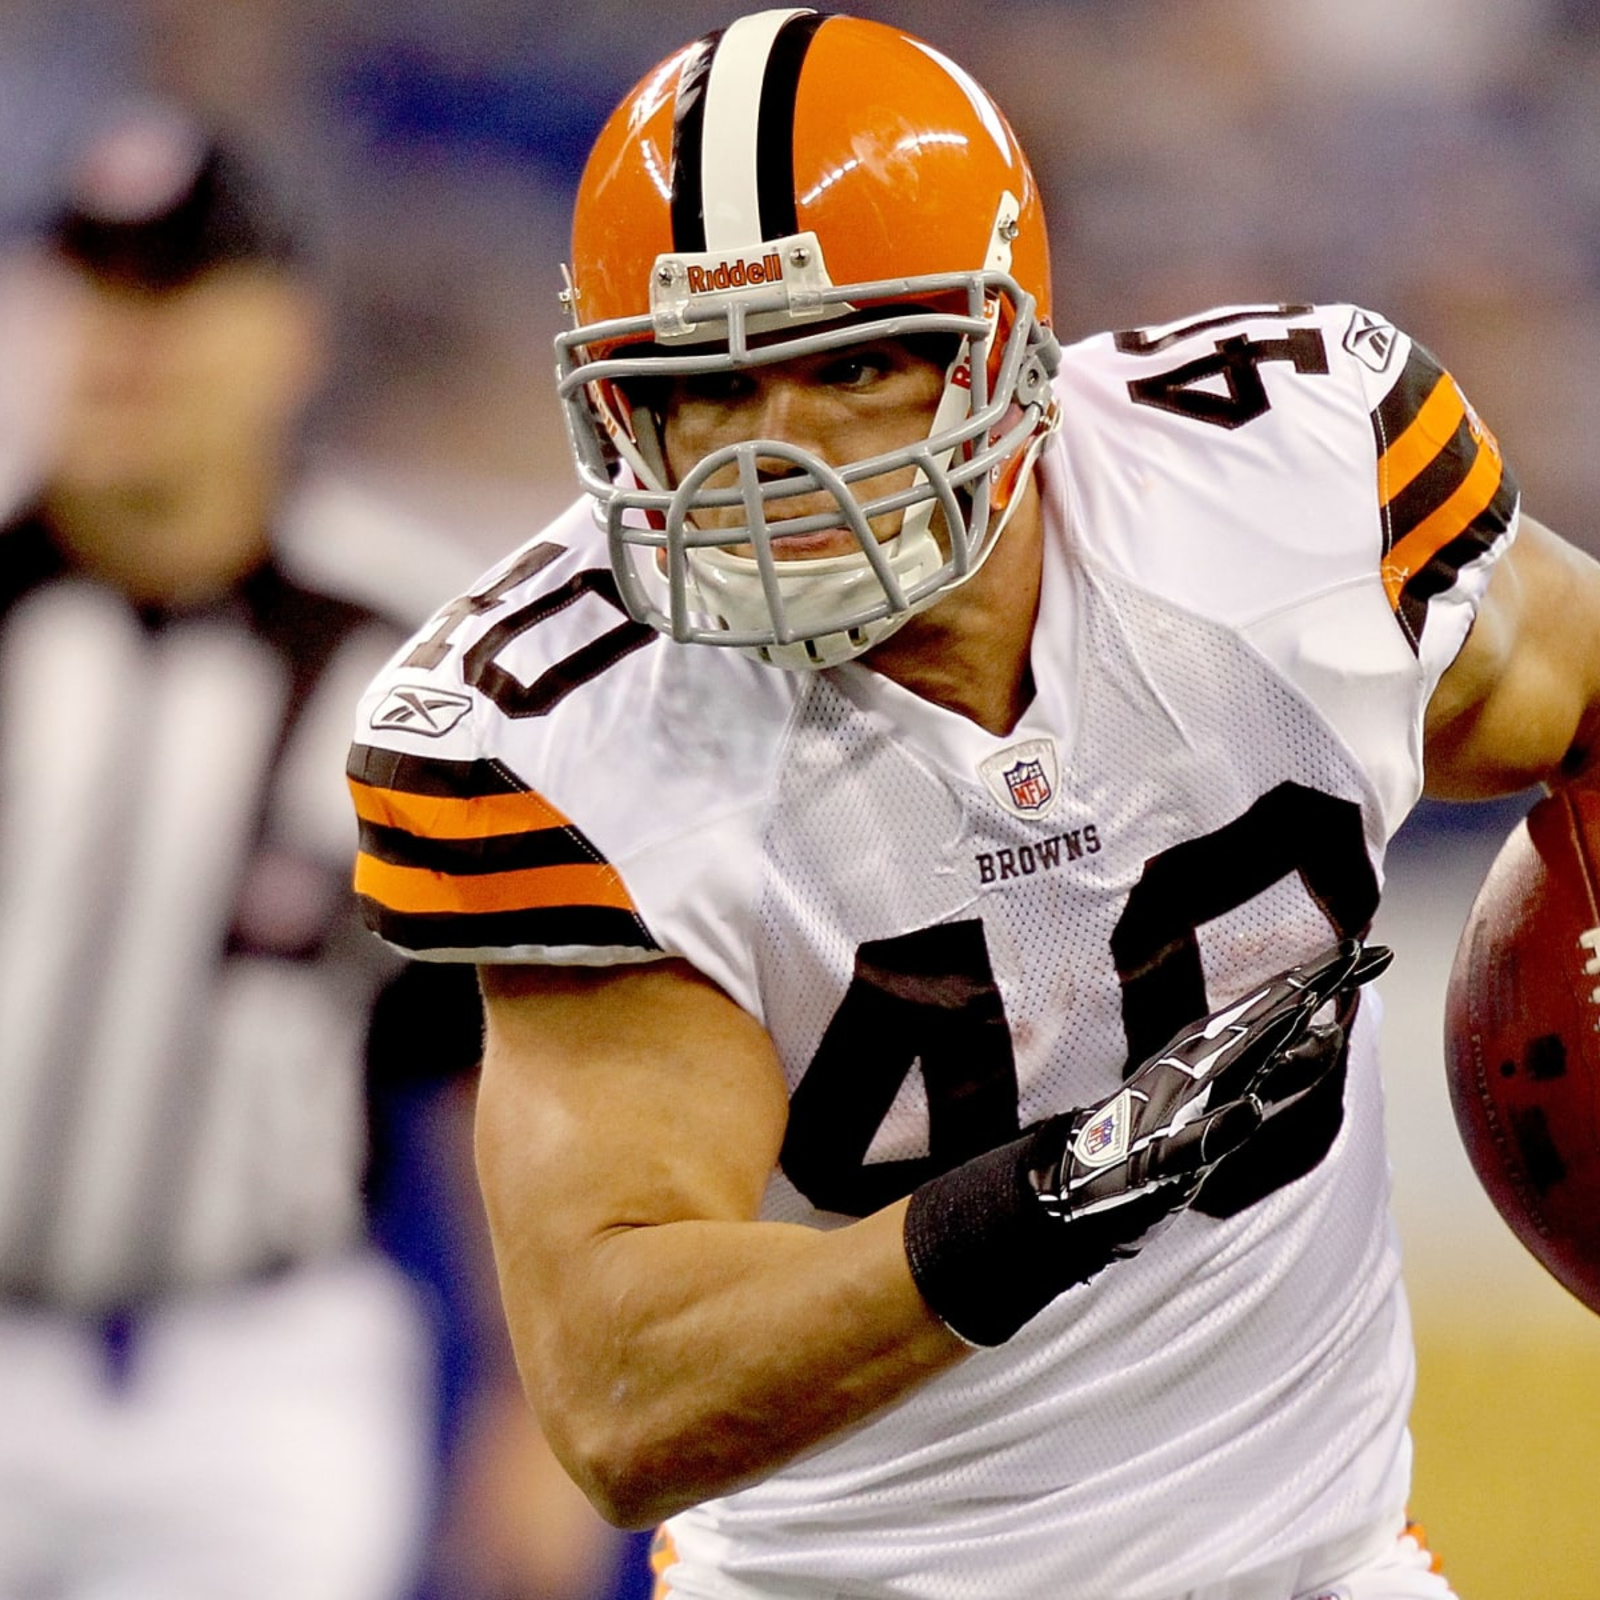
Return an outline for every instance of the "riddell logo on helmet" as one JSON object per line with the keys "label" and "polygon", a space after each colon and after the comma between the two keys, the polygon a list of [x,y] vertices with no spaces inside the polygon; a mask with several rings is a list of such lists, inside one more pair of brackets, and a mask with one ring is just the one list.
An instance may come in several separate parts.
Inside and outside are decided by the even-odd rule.
{"label": "riddell logo on helmet", "polygon": [[688,290],[693,295],[761,285],[782,280],[784,275],[782,262],[778,252],[769,252],[758,260],[722,262],[711,268],[691,265],[686,268]]}

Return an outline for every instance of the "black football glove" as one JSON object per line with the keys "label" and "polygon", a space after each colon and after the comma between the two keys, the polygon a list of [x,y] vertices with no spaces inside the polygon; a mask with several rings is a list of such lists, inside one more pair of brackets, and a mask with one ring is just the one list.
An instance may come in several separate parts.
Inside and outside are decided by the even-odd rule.
{"label": "black football glove", "polygon": [[1006,1338],[1064,1289],[1088,1280],[1113,1261],[1130,1257],[1191,1202],[1216,1163],[1245,1144],[1267,1121],[1298,1101],[1335,1068],[1345,1043],[1339,1023],[1312,1021],[1332,1001],[1336,1007],[1388,967],[1392,952],[1347,939],[1309,962],[1289,969],[1183,1031],[1131,1074],[1118,1093],[1095,1105],[1045,1120],[1016,1141],[927,1182],[914,1193],[906,1221],[906,1247],[914,1278],[928,1303],[952,1329],[973,1343],[994,1344]]}
{"label": "black football glove", "polygon": [[1307,964],[1291,968],[1181,1033],[1134,1072],[1119,1092],[1100,1104],[1058,1118],[1061,1150],[1029,1177],[1047,1212],[1066,1223],[1110,1213],[1145,1196],[1160,1195],[1170,1210],[1184,1206],[1220,1159],[1241,1146],[1264,1122],[1299,1100],[1337,1064],[1345,1033],[1337,1022],[1313,1024],[1314,1014],[1382,973],[1393,955],[1389,949],[1346,940]]}

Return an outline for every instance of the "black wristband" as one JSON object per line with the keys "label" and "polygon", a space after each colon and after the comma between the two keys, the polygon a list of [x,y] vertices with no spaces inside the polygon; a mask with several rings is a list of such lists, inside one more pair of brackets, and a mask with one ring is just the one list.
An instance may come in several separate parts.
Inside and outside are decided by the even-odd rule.
{"label": "black wristband", "polygon": [[912,1276],[926,1303],[954,1333],[969,1343],[986,1347],[1004,1342],[1065,1289],[1094,1275],[1113,1259],[1112,1246],[1077,1236],[1080,1230],[1047,1214],[1030,1180],[1029,1172],[1048,1169],[1059,1157],[1070,1128],[1070,1116],[1048,1120],[1019,1139],[977,1157],[921,1185],[912,1195],[904,1226],[904,1242]]}

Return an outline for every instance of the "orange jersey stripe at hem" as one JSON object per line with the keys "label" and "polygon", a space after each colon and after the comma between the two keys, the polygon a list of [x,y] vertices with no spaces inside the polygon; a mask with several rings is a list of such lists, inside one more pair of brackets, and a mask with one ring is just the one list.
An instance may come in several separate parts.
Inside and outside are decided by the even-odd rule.
{"label": "orange jersey stripe at hem", "polygon": [[1382,561],[1382,578],[1391,606],[1398,607],[1404,586],[1434,558],[1438,551],[1459,535],[1491,504],[1502,482],[1503,464],[1492,445],[1485,439],[1469,472],[1454,492],[1437,509],[1416,525]]}
{"label": "orange jersey stripe at hem", "polygon": [[671,1600],[671,1591],[667,1584],[666,1576],[668,1569],[676,1563],[678,1556],[670,1533],[664,1524],[656,1529],[649,1551],[649,1569],[654,1581],[651,1593],[651,1600]]}
{"label": "orange jersey stripe at hem", "polygon": [[610,907],[636,914],[636,909],[618,874],[608,863],[549,866],[477,875],[451,875],[422,868],[393,865],[363,852],[356,859],[354,886],[357,893],[399,914],[420,915],[493,913],[562,906]]}
{"label": "orange jersey stripe at hem", "polygon": [[1451,439],[1465,414],[1465,402],[1458,387],[1448,374],[1444,374],[1399,437],[1387,445],[1377,464],[1380,501],[1385,507],[1435,460]]}
{"label": "orange jersey stripe at hem", "polygon": [[1408,1521],[1402,1533],[1402,1537],[1411,1539],[1421,1553],[1429,1558],[1429,1571],[1437,1575],[1443,1575],[1444,1565],[1441,1559],[1429,1546],[1425,1530],[1420,1524],[1413,1520]]}
{"label": "orange jersey stripe at hem", "polygon": [[568,819],[535,792],[524,791],[463,798],[431,795],[372,786],[351,778],[349,785],[357,815],[364,822],[391,827],[422,837],[438,839],[475,839],[568,826]]}

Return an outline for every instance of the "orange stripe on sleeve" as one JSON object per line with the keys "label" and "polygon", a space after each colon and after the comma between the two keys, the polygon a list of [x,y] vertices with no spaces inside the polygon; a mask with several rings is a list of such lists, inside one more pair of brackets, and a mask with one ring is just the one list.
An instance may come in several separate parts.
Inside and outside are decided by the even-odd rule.
{"label": "orange stripe on sleeve", "polygon": [[1392,443],[1388,444],[1378,463],[1378,483],[1381,504],[1387,505],[1436,459],[1455,433],[1465,413],[1465,404],[1459,388],[1448,374],[1443,374],[1412,420]]}
{"label": "orange stripe on sleeve", "polygon": [[397,866],[362,852],[357,858],[354,879],[356,892],[397,913],[414,915],[490,913],[572,905],[612,907],[632,912],[636,909],[616,870],[608,864],[551,866],[477,875],[450,875],[424,868]]}
{"label": "orange stripe on sleeve", "polygon": [[536,793],[529,791],[464,798],[437,796],[377,787],[351,779],[349,785],[357,815],[364,821],[435,839],[474,839],[567,826],[569,820]]}
{"label": "orange stripe on sleeve", "polygon": [[1399,541],[1382,563],[1382,578],[1391,606],[1398,607],[1402,591],[1413,576],[1428,565],[1438,551],[1463,532],[1492,503],[1503,477],[1503,464],[1491,440],[1483,438],[1471,469],[1450,497]]}

